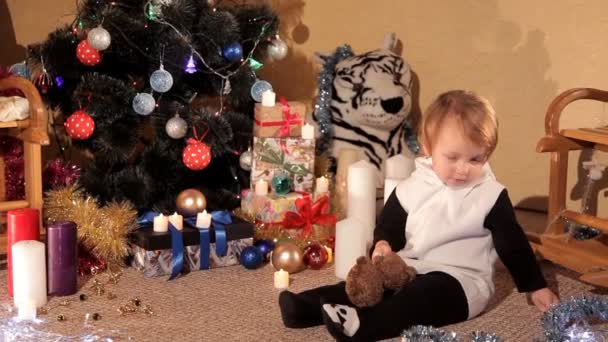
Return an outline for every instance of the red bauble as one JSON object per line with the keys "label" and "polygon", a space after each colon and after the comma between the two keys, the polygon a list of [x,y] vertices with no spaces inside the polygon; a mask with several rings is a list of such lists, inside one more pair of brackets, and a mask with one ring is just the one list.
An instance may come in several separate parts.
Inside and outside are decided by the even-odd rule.
{"label": "red bauble", "polygon": [[197,171],[197,170],[201,170],[207,167],[211,161],[211,149],[208,145],[201,142],[197,140],[191,138],[186,141],[188,145],[184,148],[182,156],[183,162],[189,169]]}
{"label": "red bauble", "polygon": [[322,268],[326,264],[328,260],[328,254],[326,249],[321,245],[317,243],[313,243],[309,245],[304,249],[304,263],[308,265],[308,267],[314,270],[318,270]]}
{"label": "red bauble", "polygon": [[90,45],[86,39],[84,39],[78,44],[76,54],[81,63],[88,66],[93,66],[98,64],[101,60],[101,56],[99,51],[92,47]]}
{"label": "red bauble", "polygon": [[93,119],[85,112],[79,110],[70,115],[64,123],[67,132],[72,139],[79,140],[83,140],[89,138],[93,134],[95,127],[95,123]]}

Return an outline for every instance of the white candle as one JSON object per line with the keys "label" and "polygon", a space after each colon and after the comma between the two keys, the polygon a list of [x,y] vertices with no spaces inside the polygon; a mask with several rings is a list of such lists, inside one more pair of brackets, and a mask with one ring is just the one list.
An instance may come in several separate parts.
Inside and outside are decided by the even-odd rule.
{"label": "white candle", "polygon": [[318,178],[317,177],[316,184],[315,193],[324,193],[328,192],[329,184],[329,183],[328,179],[323,176]]}
{"label": "white candle", "polygon": [[375,225],[376,213],[376,170],[374,166],[366,160],[361,160],[351,165],[348,170],[347,183],[347,218],[355,218],[363,224],[364,230],[362,233],[366,242],[371,245],[373,238],[373,230]]}
{"label": "white candle", "polygon": [[21,303],[19,307],[18,308],[18,318],[22,320],[34,320],[36,319],[37,311],[36,303],[35,302],[31,300],[27,300],[27,301]]}
{"label": "white candle", "polygon": [[389,158],[385,160],[385,177],[395,179],[404,179],[409,177],[413,171],[415,163],[413,158],[409,158],[403,154],[399,154]]}
{"label": "white candle", "polygon": [[163,215],[162,213],[157,216],[154,217],[153,227],[153,231],[156,232],[167,232],[168,230],[168,217]]}
{"label": "white candle", "polygon": [[255,195],[262,196],[264,196],[268,194],[268,182],[263,179],[259,179],[258,182],[255,183]]}
{"label": "white candle", "polygon": [[183,230],[183,216],[176,213],[174,213],[174,214],[168,217],[168,221],[173,224],[174,227],[178,230]]}
{"label": "white candle", "polygon": [[277,289],[284,289],[288,288],[289,284],[289,272],[283,270],[283,269],[277,270],[279,271],[274,272],[274,287]]}
{"label": "white candle", "polygon": [[366,226],[356,218],[347,218],[336,223],[335,248],[334,260],[335,264],[335,275],[340,279],[345,279],[352,266],[354,266],[358,257],[366,255],[366,241],[363,232],[366,228]]}
{"label": "white candle", "polygon": [[271,90],[267,90],[262,93],[262,106],[267,107],[273,107],[275,106],[276,98],[276,94]]}
{"label": "white candle", "polygon": [[315,138],[315,131],[314,126],[313,126],[308,123],[306,123],[302,128],[301,132],[302,134],[302,139],[306,139],[311,140]]}
{"label": "white candle", "polygon": [[198,228],[209,228],[211,224],[212,217],[213,216],[205,211],[197,213],[196,226]]}
{"label": "white candle", "polygon": [[12,249],[13,290],[14,300],[15,307],[19,308],[21,304],[28,305],[27,302],[33,302],[36,308],[44,306],[47,302],[47,288],[46,269],[45,246],[43,242],[32,240],[24,240],[13,244]]}

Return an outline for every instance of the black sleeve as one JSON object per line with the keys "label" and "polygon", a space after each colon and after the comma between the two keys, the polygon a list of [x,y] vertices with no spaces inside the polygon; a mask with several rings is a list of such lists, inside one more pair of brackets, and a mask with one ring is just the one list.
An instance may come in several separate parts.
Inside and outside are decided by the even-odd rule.
{"label": "black sleeve", "polygon": [[386,240],[390,245],[393,251],[398,251],[404,248],[406,243],[405,234],[405,227],[407,219],[407,214],[398,199],[394,190],[389,197],[378,219],[374,232],[374,241],[372,246],[372,250],[378,240]]}
{"label": "black sleeve", "polygon": [[514,210],[506,189],[504,189],[499,196],[494,206],[486,218],[484,223],[485,227],[491,231],[494,245],[498,255],[503,263],[509,271],[517,287],[519,292],[528,292],[537,290],[546,287],[546,282],[523,230],[517,221]]}

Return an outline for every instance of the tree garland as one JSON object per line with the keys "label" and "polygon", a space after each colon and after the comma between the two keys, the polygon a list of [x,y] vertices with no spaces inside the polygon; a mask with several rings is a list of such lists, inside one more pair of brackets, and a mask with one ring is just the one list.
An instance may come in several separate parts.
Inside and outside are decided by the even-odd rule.
{"label": "tree garland", "polygon": [[[567,341],[603,341],[603,338],[590,329],[586,321],[590,319],[599,319],[603,321],[608,321],[608,298],[596,296],[583,296],[562,301],[551,309],[544,313],[541,319],[541,324],[543,328],[543,338],[534,341],[558,342]],[[436,328],[428,326],[416,325],[402,332],[401,337],[403,341],[410,342],[457,342],[461,341],[455,332],[449,332]],[[474,342],[499,342],[503,340],[496,335],[478,331],[470,333],[469,341]],[[583,324],[576,324],[579,322],[583,322]]]}

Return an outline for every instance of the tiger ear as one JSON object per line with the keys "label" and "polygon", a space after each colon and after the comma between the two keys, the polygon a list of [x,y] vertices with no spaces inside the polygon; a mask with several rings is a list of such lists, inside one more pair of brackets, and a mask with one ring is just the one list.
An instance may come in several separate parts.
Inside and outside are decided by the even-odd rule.
{"label": "tiger ear", "polygon": [[314,62],[320,64],[320,65],[324,65],[331,56],[330,54],[323,53],[319,52],[315,52],[313,56],[313,58]]}
{"label": "tiger ear", "polygon": [[396,34],[393,32],[389,32],[384,38],[382,49],[385,49],[394,52],[397,42]]}

